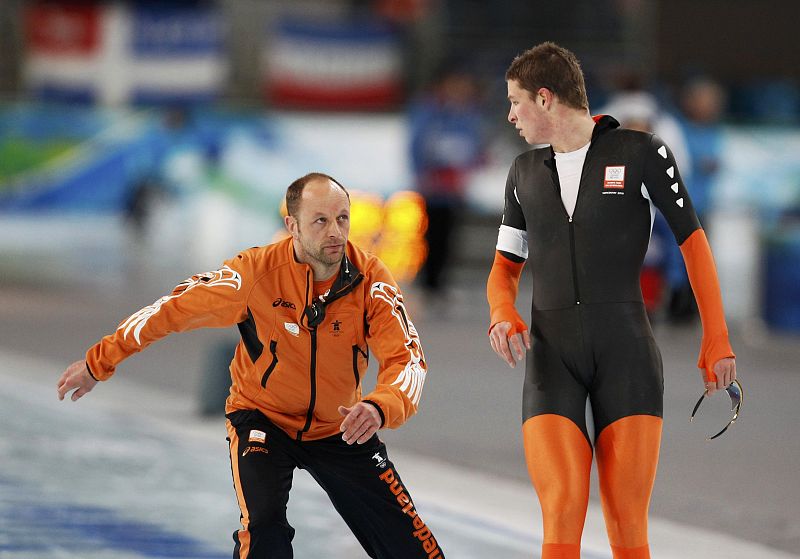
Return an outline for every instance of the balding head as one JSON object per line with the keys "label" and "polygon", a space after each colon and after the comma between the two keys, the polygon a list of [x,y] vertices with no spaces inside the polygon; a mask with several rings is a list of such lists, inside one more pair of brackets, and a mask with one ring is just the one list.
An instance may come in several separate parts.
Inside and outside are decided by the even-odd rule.
{"label": "balding head", "polygon": [[295,180],[288,188],[285,196],[287,212],[290,216],[297,218],[304,192],[307,186],[312,183],[318,185],[324,185],[330,188],[338,188],[344,193],[349,201],[349,194],[345,188],[337,181],[332,177],[326,174],[317,172],[313,172]]}

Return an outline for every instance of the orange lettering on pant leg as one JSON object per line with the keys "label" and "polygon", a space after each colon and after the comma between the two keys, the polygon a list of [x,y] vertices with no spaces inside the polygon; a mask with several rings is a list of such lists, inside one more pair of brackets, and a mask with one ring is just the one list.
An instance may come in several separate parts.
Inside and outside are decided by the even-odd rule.
{"label": "orange lettering on pant leg", "polygon": [[413,532],[414,537],[415,537],[421,541],[427,540],[432,535],[428,527],[423,524],[423,527]]}
{"label": "orange lettering on pant leg", "polygon": [[437,544],[435,538],[431,537],[427,539],[423,542],[423,548],[425,552],[430,554],[431,553],[437,548]]}
{"label": "orange lettering on pant leg", "polygon": [[379,479],[384,480],[387,484],[391,484],[395,480],[395,476],[393,470],[389,468],[379,476]]}
{"label": "orange lettering on pant leg", "polygon": [[395,480],[390,486],[390,491],[395,495],[399,495],[403,490],[403,486],[398,482],[400,481]]}

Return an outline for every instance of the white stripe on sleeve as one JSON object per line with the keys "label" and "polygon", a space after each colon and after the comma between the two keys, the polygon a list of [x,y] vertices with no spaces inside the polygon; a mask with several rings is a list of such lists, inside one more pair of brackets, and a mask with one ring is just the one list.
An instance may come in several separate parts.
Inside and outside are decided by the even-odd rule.
{"label": "white stripe on sleeve", "polygon": [[527,231],[518,229],[505,225],[501,225],[499,229],[498,238],[496,249],[514,254],[524,259],[528,259],[528,242]]}

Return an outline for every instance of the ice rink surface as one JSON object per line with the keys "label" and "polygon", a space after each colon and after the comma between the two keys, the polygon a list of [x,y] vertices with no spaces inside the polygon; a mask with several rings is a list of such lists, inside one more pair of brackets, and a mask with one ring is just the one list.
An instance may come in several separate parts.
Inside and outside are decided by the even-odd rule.
{"label": "ice rink surface", "polygon": [[[233,492],[222,416],[198,416],[198,390],[212,365],[214,348],[235,339],[235,331],[206,331],[173,336],[124,363],[117,375],[77,403],[57,401],[55,383],[62,370],[122,318],[171,289],[185,274],[133,286],[112,283],[100,290],[89,281],[82,287],[11,283],[0,291],[0,559],[69,558],[229,558],[239,515]],[[650,532],[653,557],[661,559],[787,559],[800,556],[800,485],[797,480],[800,446],[796,435],[800,348],[796,338],[738,332],[733,337],[746,394],[741,418],[726,435],[710,444],[703,439],[725,414],[724,406],[711,406],[701,424],[688,424],[688,416],[701,385],[693,367],[700,338],[696,328],[658,328],[656,332],[665,362],[665,425],[661,460],[653,498]],[[433,309],[408,290],[407,302],[422,339],[431,368],[419,414],[398,431],[381,434],[420,511],[450,559],[538,557],[542,526],[535,496],[526,476],[519,431],[522,372],[502,365],[490,352],[485,337],[485,304],[480,283],[486,279],[478,274],[463,281],[445,306]],[[296,530],[295,557],[342,559],[365,556],[320,489],[305,472],[297,472],[289,506],[289,518]],[[583,541],[584,559],[611,558],[595,490],[589,509]]]}
{"label": "ice rink surface", "polygon": [[[56,401],[53,384],[44,381],[56,363],[3,351],[0,378],[0,421],[3,427],[0,451],[4,461],[0,480],[0,556],[4,559],[65,558],[144,558],[148,557],[218,559],[230,556],[230,539],[238,514],[231,486],[229,465],[222,421],[196,418],[192,401],[160,390],[147,389],[123,379],[102,386],[78,403]],[[418,505],[449,557],[469,559],[500,557],[512,559],[535,556],[542,541],[535,504],[528,484],[498,478],[409,453],[390,453]],[[365,556],[320,489],[303,471],[297,474],[289,505],[290,520],[297,530],[295,544],[297,557],[353,558]],[[788,558],[792,556],[730,537],[655,518],[652,523],[652,545],[658,557]],[[608,558],[599,507],[591,505],[582,556],[588,559]]]}

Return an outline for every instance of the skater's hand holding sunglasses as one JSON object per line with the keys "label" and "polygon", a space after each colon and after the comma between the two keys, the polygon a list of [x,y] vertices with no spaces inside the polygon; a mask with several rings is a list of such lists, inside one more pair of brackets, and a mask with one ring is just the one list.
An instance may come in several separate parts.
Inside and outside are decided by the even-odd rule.
{"label": "skater's hand holding sunglasses", "polygon": [[[708,438],[708,440],[713,440],[721,435],[737,420],[743,399],[743,390],[738,380],[734,380],[724,389],[731,401],[731,410],[733,415],[728,423],[724,427],[724,428],[714,435]],[[704,400],[709,396],[708,392],[704,392],[695,405],[690,417],[690,421],[692,421]]]}

